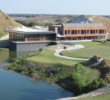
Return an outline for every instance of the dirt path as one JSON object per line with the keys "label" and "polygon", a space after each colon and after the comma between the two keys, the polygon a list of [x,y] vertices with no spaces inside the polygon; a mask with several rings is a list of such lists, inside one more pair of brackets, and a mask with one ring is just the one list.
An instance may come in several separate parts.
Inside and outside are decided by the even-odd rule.
{"label": "dirt path", "polygon": [[66,49],[62,49],[56,50],[56,52],[54,54],[55,56],[68,59],[79,60],[84,60],[82,61],[86,60],[90,60],[85,58],[80,58],[70,57],[63,55],[61,55],[61,51],[62,52],[66,50],[73,50],[83,48],[85,47],[83,45],[75,44],[75,45],[70,47]]}

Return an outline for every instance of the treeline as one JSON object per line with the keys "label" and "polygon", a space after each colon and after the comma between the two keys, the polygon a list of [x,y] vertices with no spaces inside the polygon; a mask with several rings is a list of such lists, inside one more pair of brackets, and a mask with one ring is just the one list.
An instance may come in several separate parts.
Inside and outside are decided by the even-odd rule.
{"label": "treeline", "polygon": [[30,17],[43,16],[59,16],[70,17],[79,16],[77,15],[72,15],[60,14],[8,14],[9,16],[14,17]]}
{"label": "treeline", "polygon": [[58,24],[58,22],[54,22],[44,21],[27,21],[19,20],[15,20],[19,23],[20,23],[25,26],[31,27],[35,25],[42,26],[47,26],[51,25]]}

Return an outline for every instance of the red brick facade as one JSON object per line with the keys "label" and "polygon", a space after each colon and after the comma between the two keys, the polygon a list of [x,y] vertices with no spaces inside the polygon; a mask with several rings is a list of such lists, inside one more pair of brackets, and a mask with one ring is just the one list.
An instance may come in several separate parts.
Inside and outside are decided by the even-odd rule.
{"label": "red brick facade", "polygon": [[79,39],[77,40],[84,39],[105,39],[106,35],[106,30],[108,29],[104,26],[87,26],[73,27],[69,27],[71,26],[67,27],[63,26],[64,25],[59,26],[55,25],[57,26],[49,26],[49,30],[52,31],[56,31],[56,27],[57,29],[57,33],[61,34],[61,35],[65,36],[65,38],[69,40],[70,38],[70,40],[74,40],[75,38],[75,40]]}

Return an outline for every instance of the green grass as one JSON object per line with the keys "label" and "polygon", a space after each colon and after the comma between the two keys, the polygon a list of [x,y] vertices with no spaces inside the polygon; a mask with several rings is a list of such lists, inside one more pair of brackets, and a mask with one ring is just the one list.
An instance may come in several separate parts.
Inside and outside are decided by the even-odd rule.
{"label": "green grass", "polygon": [[72,99],[75,100],[110,100],[110,93],[105,93],[107,94],[104,94],[92,97],[89,97],[77,99]]}
{"label": "green grass", "polygon": [[103,44],[100,42],[79,42],[76,44],[81,44],[85,46],[85,48],[75,50],[65,51],[61,54],[64,55],[66,55],[71,57],[84,58],[90,58],[95,55],[100,56],[105,58],[110,59],[110,44]]}
{"label": "green grass", "polygon": [[8,60],[9,56],[9,53],[8,49],[0,49],[0,63],[4,62],[4,61]]}
{"label": "green grass", "polygon": [[[99,70],[90,68],[88,67],[86,67],[86,71],[82,74],[86,76],[88,84],[90,84],[90,83],[94,81],[92,80],[98,80],[100,76],[100,74],[101,74]],[[93,76],[94,74],[94,78]]]}
{"label": "green grass", "polygon": [[78,63],[81,61],[70,60],[58,57],[54,56],[54,51],[42,51],[40,52],[35,54],[27,58],[27,60],[38,62],[42,63],[51,64],[58,64],[69,65],[73,65]]}
{"label": "green grass", "polygon": [[1,29],[0,32],[0,38],[5,35],[5,34]]}

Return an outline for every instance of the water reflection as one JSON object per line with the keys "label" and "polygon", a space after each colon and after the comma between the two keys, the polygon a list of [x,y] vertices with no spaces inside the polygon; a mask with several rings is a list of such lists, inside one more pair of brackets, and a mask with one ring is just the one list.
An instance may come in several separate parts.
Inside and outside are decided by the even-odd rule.
{"label": "water reflection", "polygon": [[7,49],[0,49],[0,64],[9,60],[9,50]]}
{"label": "water reflection", "polygon": [[23,56],[29,55],[29,54],[37,52],[38,51],[13,51],[9,50],[9,59],[10,61]]}

